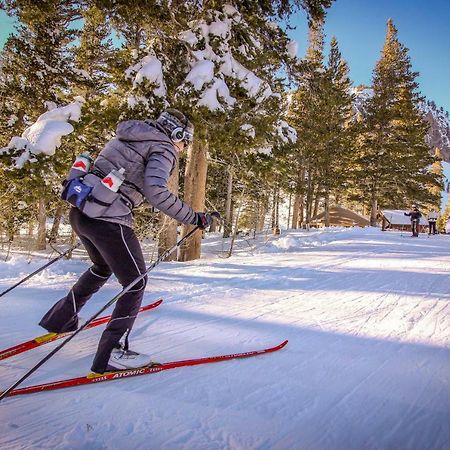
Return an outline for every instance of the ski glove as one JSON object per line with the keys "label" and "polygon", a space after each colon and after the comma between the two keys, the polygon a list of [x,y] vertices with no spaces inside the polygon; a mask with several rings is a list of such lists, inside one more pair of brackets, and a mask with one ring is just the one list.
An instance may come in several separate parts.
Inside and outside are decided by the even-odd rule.
{"label": "ski glove", "polygon": [[197,212],[196,215],[194,223],[195,224],[201,229],[204,230],[210,227],[212,223],[213,219],[220,219],[220,214],[217,212],[209,213]]}

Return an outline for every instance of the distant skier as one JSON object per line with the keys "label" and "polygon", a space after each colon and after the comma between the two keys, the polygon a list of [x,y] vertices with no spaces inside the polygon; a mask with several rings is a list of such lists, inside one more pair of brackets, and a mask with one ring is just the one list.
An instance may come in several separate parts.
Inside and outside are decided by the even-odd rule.
{"label": "distant skier", "polygon": [[412,205],[411,210],[410,212],[406,213],[404,213],[405,216],[409,216],[410,217],[412,232],[412,236],[414,237],[418,237],[419,235],[419,231],[420,219],[422,215],[416,205]]}
{"label": "distant skier", "polygon": [[438,218],[438,214],[434,209],[430,211],[427,217],[428,221],[429,229],[429,235],[433,234],[433,235],[437,234],[436,225],[436,223]]}
{"label": "distant skier", "polygon": [[[50,332],[62,333],[76,330],[78,326],[78,313],[91,296],[101,288],[114,273],[121,285],[125,287],[145,272],[146,268],[140,244],[132,228],[132,210],[146,200],[154,207],[181,223],[198,225],[202,229],[208,228],[212,221],[211,214],[197,212],[168,190],[167,184],[170,174],[176,166],[179,153],[193,142],[193,126],[184,114],[176,110],[167,109],[155,120],[129,120],[118,124],[115,138],[109,141],[91,166],[89,160],[81,160],[81,154],[72,167],[66,185],[64,198],[74,205],[69,214],[70,224],[82,242],[93,264],[78,280],[69,292],[48,311],[40,321],[40,325]],[[116,304],[111,319],[102,334],[91,370],[96,373],[141,367],[152,363],[149,356],[128,350],[128,336],[132,328],[144,294],[146,280],[145,278],[120,298]],[[86,171],[82,176],[70,176],[75,169]],[[119,341],[125,335],[125,346],[120,346]]]}

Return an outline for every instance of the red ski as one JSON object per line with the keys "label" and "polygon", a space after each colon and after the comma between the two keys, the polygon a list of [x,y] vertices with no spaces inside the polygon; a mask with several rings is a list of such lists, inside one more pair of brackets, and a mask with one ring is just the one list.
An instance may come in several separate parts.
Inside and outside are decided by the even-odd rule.
{"label": "red ski", "polygon": [[168,362],[140,368],[114,372],[110,372],[100,375],[94,374],[63,380],[56,381],[44,384],[34,385],[13,390],[7,396],[12,396],[53,390],[89,384],[95,384],[101,382],[109,381],[155,373],[180,367],[191,366],[206,364],[235,359],[246,358],[277,351],[285,347],[288,341],[286,340],[277,346],[264,349],[239,353],[201,358],[196,359]]}
{"label": "red ski", "polygon": [[[35,348],[62,338],[69,336],[73,332],[68,332],[66,333],[48,333],[17,345],[0,351],[0,360],[2,360],[16,355]],[[83,331],[107,323],[110,319],[112,315],[107,315],[102,317],[97,318],[87,325]],[[155,308],[161,304],[164,300],[160,299],[153,303],[140,308],[139,313],[147,311]]]}

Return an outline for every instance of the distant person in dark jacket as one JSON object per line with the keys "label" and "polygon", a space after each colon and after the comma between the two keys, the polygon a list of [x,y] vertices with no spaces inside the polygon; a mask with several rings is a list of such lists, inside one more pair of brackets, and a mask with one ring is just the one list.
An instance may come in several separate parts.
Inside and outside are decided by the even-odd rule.
{"label": "distant person in dark jacket", "polygon": [[[42,318],[40,325],[50,332],[62,333],[76,330],[78,326],[78,313],[91,296],[101,288],[113,273],[124,288],[147,270],[140,244],[132,228],[133,223],[132,210],[146,200],[154,207],[181,223],[197,225],[204,230],[213,222],[211,215],[195,211],[169,190],[167,186],[170,174],[177,166],[178,154],[193,142],[194,127],[184,114],[176,110],[170,109],[163,112],[156,121],[129,120],[118,124],[115,138],[109,141],[96,159],[86,175],[81,178],[83,184],[92,187],[91,196],[81,206],[72,208],[69,215],[71,225],[83,244],[93,264],[78,280],[67,295],[55,304]],[[142,367],[151,363],[150,356],[128,350],[128,336],[132,328],[142,301],[147,279],[144,279],[121,297],[115,306],[111,319],[101,337],[91,370],[97,373]],[[116,193],[99,184],[105,182],[111,187],[118,179],[110,174],[120,175],[123,179]],[[102,188],[113,197],[108,202],[95,196]],[[118,343],[125,335],[125,347]]]}
{"label": "distant person in dark jacket", "polygon": [[432,235],[437,234],[436,225],[436,223],[438,219],[438,214],[435,210],[431,210],[428,214],[427,219],[428,219],[429,231],[429,235],[434,234]]}
{"label": "distant person in dark jacket", "polygon": [[419,235],[419,231],[420,219],[422,215],[416,205],[412,205],[411,211],[407,213],[404,213],[405,216],[409,216],[410,218],[412,230],[412,236],[414,237],[418,237]]}

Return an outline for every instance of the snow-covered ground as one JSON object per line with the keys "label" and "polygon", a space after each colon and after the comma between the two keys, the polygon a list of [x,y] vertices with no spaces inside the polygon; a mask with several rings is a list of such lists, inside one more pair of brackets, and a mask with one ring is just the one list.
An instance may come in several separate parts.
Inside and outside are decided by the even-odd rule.
{"label": "snow-covered ground", "polygon": [[[151,273],[145,300],[147,304],[162,295],[164,304],[138,318],[131,338],[134,349],[151,353],[156,360],[167,361],[264,348],[289,338],[289,346],[276,353],[247,359],[181,369],[98,385],[4,399],[0,404],[0,449],[278,449],[450,449],[450,236],[443,235],[413,239],[406,234],[382,232],[377,229],[331,229],[322,231],[290,231],[269,242],[239,241],[236,254],[227,260],[214,254],[222,246],[211,241],[205,244],[205,259],[190,263],[164,263]],[[81,261],[61,261],[0,299],[0,347],[5,348],[43,332],[36,324],[47,309],[64,294],[87,265]],[[34,384],[87,373],[101,332],[98,328],[81,333],[23,384]],[[0,362],[0,387],[7,387],[54,347],[54,343]],[[25,258],[16,256],[10,262],[0,262],[0,292],[43,261],[27,264]],[[118,291],[119,285],[113,280],[88,303],[83,315],[90,316]]]}

